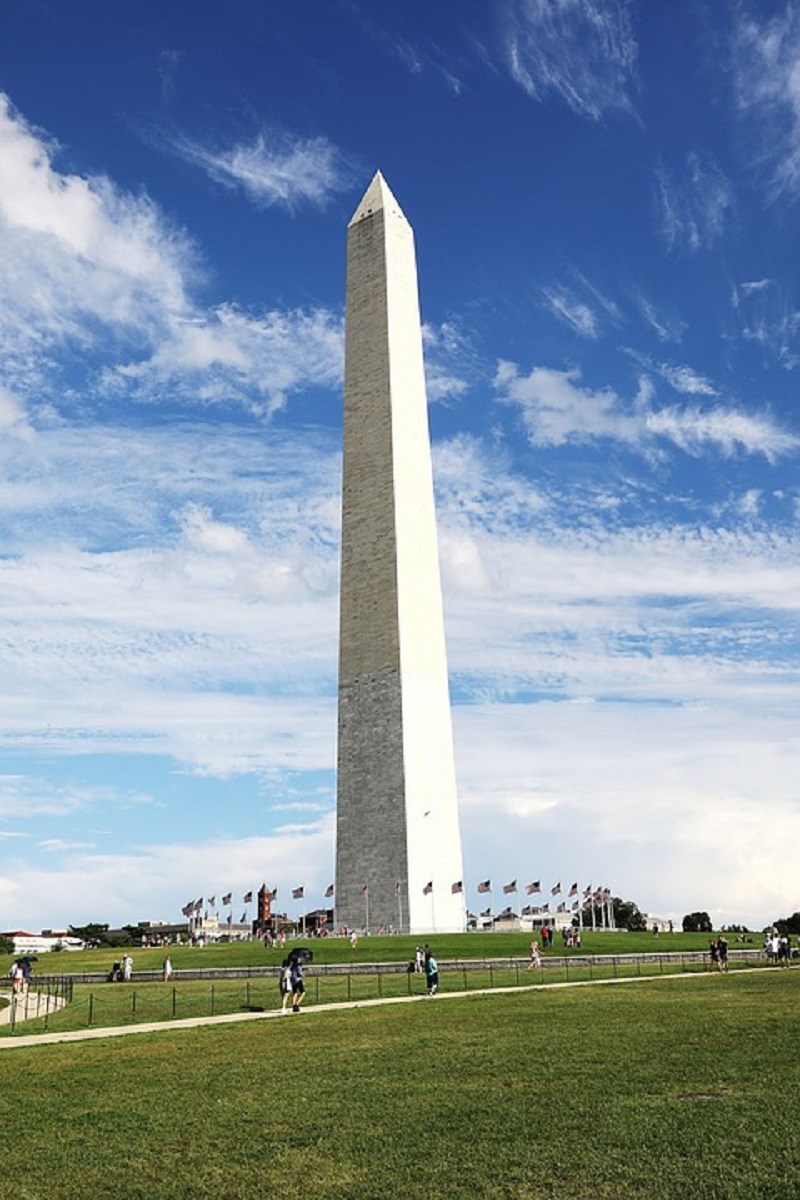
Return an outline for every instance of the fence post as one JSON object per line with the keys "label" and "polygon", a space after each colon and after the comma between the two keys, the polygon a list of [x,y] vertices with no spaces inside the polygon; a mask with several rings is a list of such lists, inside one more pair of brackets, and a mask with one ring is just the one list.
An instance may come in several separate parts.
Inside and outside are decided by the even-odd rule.
{"label": "fence post", "polygon": [[172,1014],[173,1020],[176,1016],[177,998],[177,989],[173,985],[172,994]]}
{"label": "fence post", "polygon": [[210,987],[210,1014],[214,1016],[214,984],[212,983]]}
{"label": "fence post", "polygon": [[379,998],[382,998],[382,977],[379,967],[376,972],[377,974],[377,985],[378,994]]}
{"label": "fence post", "polygon": [[91,1026],[93,1022],[93,993],[90,993],[88,1007],[88,1025]]}
{"label": "fence post", "polygon": [[320,997],[320,976],[316,974],[315,979],[315,987],[316,1003],[319,1003]]}
{"label": "fence post", "polygon": [[348,971],[347,978],[347,998],[349,1002],[351,999],[351,975]]}
{"label": "fence post", "polygon": [[246,985],[246,1003],[248,1010],[251,1006],[251,990],[249,976]]}
{"label": "fence post", "polygon": [[493,968],[491,962],[489,964],[489,985],[490,989],[494,987],[493,976]]}
{"label": "fence post", "polygon": [[467,978],[467,974],[466,965],[462,963],[463,990],[468,990]]}
{"label": "fence post", "polygon": [[132,1015],[136,1016],[136,991],[134,988],[132,991]]}

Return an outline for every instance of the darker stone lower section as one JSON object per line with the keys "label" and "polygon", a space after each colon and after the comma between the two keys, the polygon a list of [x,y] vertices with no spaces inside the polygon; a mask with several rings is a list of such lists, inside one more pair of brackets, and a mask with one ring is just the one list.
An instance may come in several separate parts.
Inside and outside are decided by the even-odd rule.
{"label": "darker stone lower section", "polygon": [[339,697],[337,796],[336,897],[335,917],[337,926],[408,929],[407,843],[400,673],[397,669],[386,668],[350,682],[340,682]]}

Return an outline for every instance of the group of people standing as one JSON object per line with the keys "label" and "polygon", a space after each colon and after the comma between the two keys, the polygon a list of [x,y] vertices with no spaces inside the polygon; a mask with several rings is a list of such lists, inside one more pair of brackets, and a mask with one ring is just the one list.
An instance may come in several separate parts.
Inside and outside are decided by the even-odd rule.
{"label": "group of people standing", "polygon": [[724,972],[728,970],[728,952],[729,948],[727,938],[721,933],[716,939],[712,939],[709,943],[709,950],[711,967]]}
{"label": "group of people standing", "polygon": [[788,967],[792,956],[791,939],[788,933],[780,934],[774,927],[765,939],[765,949],[772,965]]}

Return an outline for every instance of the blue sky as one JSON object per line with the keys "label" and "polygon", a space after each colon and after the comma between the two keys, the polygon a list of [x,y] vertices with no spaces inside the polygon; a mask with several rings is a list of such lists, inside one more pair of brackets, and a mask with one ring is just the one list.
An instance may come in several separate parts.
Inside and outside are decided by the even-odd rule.
{"label": "blue sky", "polygon": [[416,230],[468,903],[479,880],[603,885],[661,915],[708,908],[717,922],[763,923],[800,906],[791,849],[800,839],[798,724],[800,260],[800,4],[543,0],[272,3],[36,3],[9,0],[0,20],[0,927],[28,929],[97,920],[174,919],[189,898],[270,884],[318,899],[332,878],[345,225],[378,167]]}

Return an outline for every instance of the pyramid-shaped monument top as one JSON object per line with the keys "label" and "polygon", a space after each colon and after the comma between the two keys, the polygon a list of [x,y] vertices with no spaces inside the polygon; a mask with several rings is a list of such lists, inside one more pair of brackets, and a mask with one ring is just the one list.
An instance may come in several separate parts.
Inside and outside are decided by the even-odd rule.
{"label": "pyramid-shaped monument top", "polygon": [[403,212],[380,171],[377,171],[354,213],[348,227],[352,226],[379,211],[383,210],[406,221],[405,216]]}

